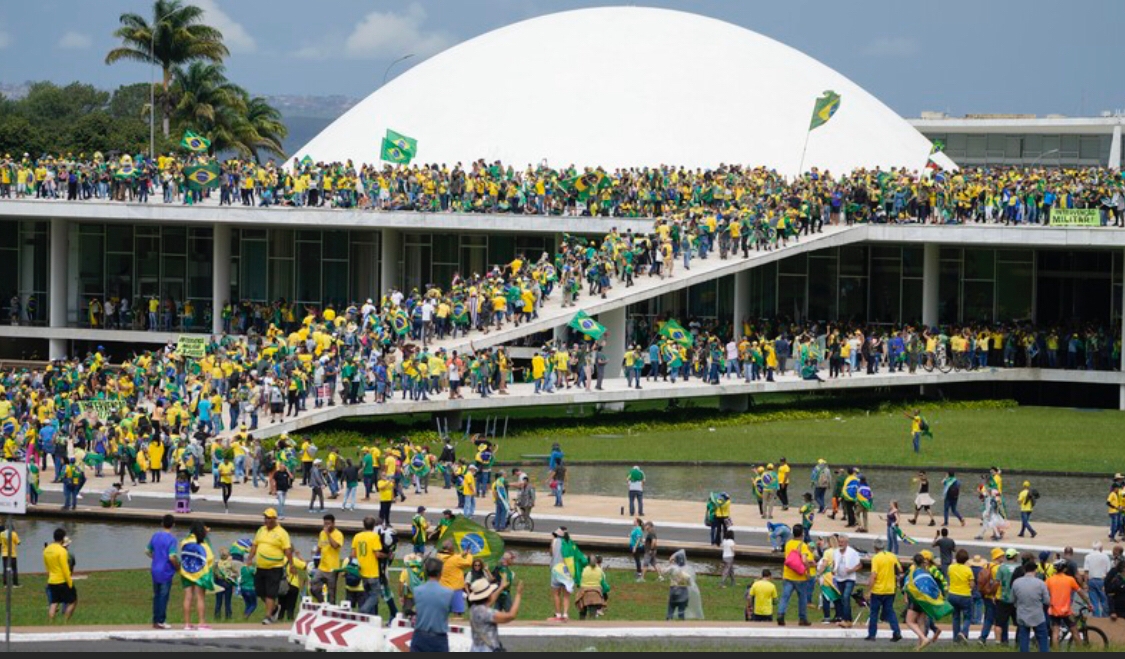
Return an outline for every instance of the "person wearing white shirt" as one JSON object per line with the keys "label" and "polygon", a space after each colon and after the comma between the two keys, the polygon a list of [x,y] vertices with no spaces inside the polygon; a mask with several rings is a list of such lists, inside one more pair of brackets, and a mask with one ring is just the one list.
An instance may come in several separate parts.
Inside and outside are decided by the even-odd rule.
{"label": "person wearing white shirt", "polygon": [[725,533],[721,544],[723,565],[721,581],[720,583],[722,588],[727,588],[728,578],[731,586],[735,585],[734,565],[735,559],[735,543],[733,531],[728,529]]}
{"label": "person wearing white shirt", "polygon": [[836,617],[842,627],[851,628],[854,620],[851,607],[851,600],[856,584],[856,576],[861,567],[861,560],[858,552],[850,546],[849,538],[845,535],[839,535],[839,546],[836,552],[835,563],[834,582],[841,595],[836,604]]}
{"label": "person wearing white shirt", "polygon": [[731,374],[738,376],[740,369],[738,343],[733,339],[725,346],[727,365],[727,378],[730,379]]}
{"label": "person wearing white shirt", "polygon": [[1094,542],[1093,551],[1085,557],[1083,572],[1087,573],[1089,595],[1094,611],[1094,617],[1102,618],[1107,617],[1109,608],[1107,596],[1105,592],[1105,580],[1111,568],[1111,557],[1103,551],[1103,545],[1099,542]]}

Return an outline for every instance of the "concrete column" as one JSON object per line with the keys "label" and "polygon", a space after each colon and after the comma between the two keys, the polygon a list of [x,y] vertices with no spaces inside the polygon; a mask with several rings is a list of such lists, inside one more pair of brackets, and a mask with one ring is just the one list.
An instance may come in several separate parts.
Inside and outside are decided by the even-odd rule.
{"label": "concrete column", "polygon": [[618,378],[623,376],[622,362],[624,358],[626,338],[626,308],[623,307],[598,315],[598,322],[605,326],[607,331],[604,337],[607,362],[605,372],[606,378]]}
{"label": "concrete column", "polygon": [[940,267],[940,245],[927,243],[924,248],[923,295],[923,326],[933,327],[939,324],[939,289]]}
{"label": "concrete column", "polygon": [[[68,282],[69,224],[66,219],[52,218],[50,222],[49,249],[49,281],[48,304],[49,324],[51,328],[65,328],[67,324],[67,305],[69,297]],[[49,360],[66,359],[68,342],[64,339],[51,338],[49,342]]]}
{"label": "concrete column", "polygon": [[379,292],[383,293],[388,291],[392,287],[402,287],[401,274],[399,267],[399,262],[402,256],[401,233],[393,229],[383,229],[381,233],[381,255]]}
{"label": "concrete column", "polygon": [[750,288],[750,270],[743,270],[734,274],[734,283],[733,326],[733,336],[735,341],[741,340],[743,334],[743,322],[748,316]]}
{"label": "concrete column", "polygon": [[213,281],[212,304],[212,333],[219,336],[223,331],[222,311],[226,302],[230,301],[231,289],[231,226],[217,223],[213,227],[213,258],[212,277]]}
{"label": "concrete column", "polygon": [[1114,127],[1108,164],[1109,169],[1121,170],[1122,158],[1122,127],[1120,124]]}
{"label": "concrete column", "polygon": [[732,395],[721,396],[719,400],[719,408],[721,412],[736,413],[745,413],[749,411],[750,403],[750,394],[736,394]]}

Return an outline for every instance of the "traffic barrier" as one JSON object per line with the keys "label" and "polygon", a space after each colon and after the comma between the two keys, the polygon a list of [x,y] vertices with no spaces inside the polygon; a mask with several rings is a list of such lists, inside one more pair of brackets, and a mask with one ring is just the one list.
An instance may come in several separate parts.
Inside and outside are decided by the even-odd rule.
{"label": "traffic barrier", "polygon": [[311,625],[315,620],[318,614],[327,604],[317,602],[306,596],[302,601],[297,615],[288,636],[288,642],[293,644],[304,645],[307,639]]}
{"label": "traffic barrier", "polygon": [[[383,651],[388,652],[410,652],[410,646],[413,638],[414,628],[410,620],[399,617],[392,621],[390,625],[385,631],[386,645]],[[466,625],[450,625],[448,637],[450,652],[469,652],[472,644],[471,629]]]}
{"label": "traffic barrier", "polygon": [[354,612],[346,604],[339,607],[325,607],[320,610],[309,627],[305,647],[309,651],[346,652],[381,652],[384,646],[384,636],[381,617]]}

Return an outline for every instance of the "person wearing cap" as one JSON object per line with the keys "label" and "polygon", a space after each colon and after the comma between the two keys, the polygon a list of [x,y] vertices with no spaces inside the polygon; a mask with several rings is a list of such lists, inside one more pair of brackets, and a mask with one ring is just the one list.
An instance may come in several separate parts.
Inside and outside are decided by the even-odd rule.
{"label": "person wearing cap", "polygon": [[1116,541],[1119,535],[1125,534],[1125,530],[1123,522],[1125,507],[1125,497],[1122,496],[1122,490],[1119,484],[1119,480],[1115,477],[1114,483],[1112,484],[1106,500],[1110,529],[1108,538],[1112,541]]}
{"label": "person wearing cap", "polygon": [[319,457],[313,460],[308,476],[308,484],[311,489],[311,495],[309,507],[309,512],[313,513],[315,504],[319,499],[319,512],[323,513],[325,509],[323,492],[326,482],[323,467],[323,462]]}
{"label": "person wearing cap", "polygon": [[871,572],[866,591],[870,607],[870,616],[866,641],[876,641],[879,620],[885,617],[893,632],[892,642],[902,641],[902,636],[894,606],[894,601],[899,575],[903,571],[898,557],[886,551],[886,542],[882,539],[875,539],[874,544],[875,555],[872,559]]}
{"label": "person wearing cap", "polygon": [[1018,502],[1020,506],[1021,516],[1021,528],[1019,533],[1019,537],[1024,538],[1026,533],[1030,534],[1033,540],[1038,534],[1031,525],[1031,517],[1038,499],[1038,493],[1031,489],[1031,482],[1025,481],[1022,489],[1018,496]]}
{"label": "person wearing cap", "polygon": [[1072,634],[1076,631],[1073,626],[1073,602],[1075,594],[1090,609],[1094,608],[1091,600],[1077,582],[1074,566],[1064,558],[1055,563],[1056,573],[1045,581],[1050,595],[1050,605],[1048,609],[1048,615],[1050,619],[1052,645],[1058,647],[1060,628],[1065,626]]}
{"label": "person wearing cap", "polygon": [[1006,562],[1002,563],[997,570],[996,578],[1000,585],[1000,591],[996,601],[996,615],[994,623],[1001,645],[1007,646],[1009,642],[1009,631],[1012,624],[1018,625],[1012,587],[1014,580],[1020,576],[1016,574],[1021,568],[1021,558],[1018,551],[1010,548],[1005,551]]}
{"label": "person wearing cap", "polygon": [[516,594],[509,612],[502,612],[494,609],[494,605],[499,597],[501,592],[510,586],[507,582],[497,583],[484,579],[478,579],[469,586],[468,601],[470,605],[470,622],[472,638],[471,652],[499,652],[504,651],[498,635],[498,626],[510,623],[517,619],[522,599],[523,582],[516,584]]}
{"label": "person wearing cap", "polygon": [[[992,548],[990,555],[990,560],[981,570],[990,573],[990,577],[977,576],[977,584],[979,593],[982,599],[983,611],[983,618],[979,640],[982,645],[986,644],[991,634],[996,618],[996,603],[1000,594],[1000,583],[998,579],[999,568],[1005,558],[1005,550],[1000,548]],[[982,583],[991,585],[991,589],[985,589]]]}
{"label": "person wearing cap", "polygon": [[271,507],[263,511],[264,522],[255,535],[250,551],[246,559],[246,564],[254,563],[256,569],[254,581],[255,591],[258,597],[263,600],[266,614],[263,624],[269,625],[276,621],[279,612],[276,606],[286,564],[292,566],[293,550],[289,535],[286,530],[279,525],[277,511]]}

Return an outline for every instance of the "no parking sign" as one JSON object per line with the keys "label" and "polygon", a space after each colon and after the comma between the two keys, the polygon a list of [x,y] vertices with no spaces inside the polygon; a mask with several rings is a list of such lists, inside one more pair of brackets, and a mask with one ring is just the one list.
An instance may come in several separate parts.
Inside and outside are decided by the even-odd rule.
{"label": "no parking sign", "polygon": [[26,511],[28,472],[26,464],[13,462],[0,463],[0,514],[13,515],[25,515]]}

